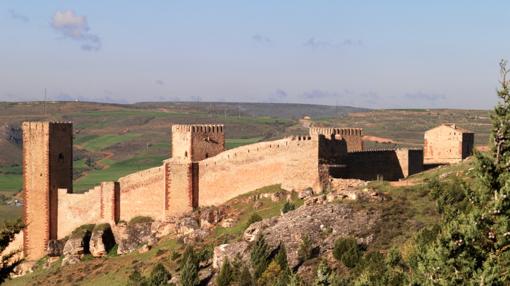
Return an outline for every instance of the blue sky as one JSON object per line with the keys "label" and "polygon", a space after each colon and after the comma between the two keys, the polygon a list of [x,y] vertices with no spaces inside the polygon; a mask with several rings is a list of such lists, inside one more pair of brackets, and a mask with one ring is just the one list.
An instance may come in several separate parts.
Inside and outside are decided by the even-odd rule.
{"label": "blue sky", "polygon": [[497,100],[498,61],[502,58],[510,58],[510,1],[328,1],[324,0],[254,1],[171,1],[62,1],[18,1],[2,0],[0,4],[0,101],[41,100],[46,87],[48,100],[85,100],[117,102],[156,101],[198,101],[289,102],[348,105],[376,108],[490,108]]}

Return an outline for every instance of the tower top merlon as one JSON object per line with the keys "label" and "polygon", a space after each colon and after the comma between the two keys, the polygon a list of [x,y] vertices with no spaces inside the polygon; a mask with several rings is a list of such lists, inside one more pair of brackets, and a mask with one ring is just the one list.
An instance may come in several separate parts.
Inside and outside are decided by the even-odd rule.
{"label": "tower top merlon", "polygon": [[224,132],[224,125],[222,124],[174,124],[176,125],[172,125],[172,132],[221,132],[219,133]]}

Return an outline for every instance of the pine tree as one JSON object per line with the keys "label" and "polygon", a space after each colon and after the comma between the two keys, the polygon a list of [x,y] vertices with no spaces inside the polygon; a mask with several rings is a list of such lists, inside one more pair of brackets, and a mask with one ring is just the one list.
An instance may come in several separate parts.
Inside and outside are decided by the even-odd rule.
{"label": "pine tree", "polygon": [[156,286],[167,285],[168,282],[171,278],[171,276],[167,269],[160,263],[159,263],[157,264],[156,264],[151,273],[149,281],[149,285],[152,286]]}
{"label": "pine tree", "polygon": [[238,281],[239,286],[254,286],[255,284],[253,280],[253,278],[248,267],[244,265],[242,268],[242,269],[239,276]]}
{"label": "pine tree", "polygon": [[196,258],[193,248],[188,247],[183,255],[183,259],[182,264],[180,281],[183,286],[194,286],[200,284],[198,273],[199,267],[199,263]]}
{"label": "pine tree", "polygon": [[[0,252],[2,252],[9,244],[13,239],[15,235],[21,231],[24,226],[19,218],[16,222],[5,222],[3,226],[0,230]],[[9,253],[1,257],[0,262],[0,284],[2,284],[10,275],[16,266],[20,264],[22,260],[13,261],[15,256],[17,252]]]}
{"label": "pine tree", "polygon": [[259,236],[259,237],[256,241],[254,246],[250,254],[251,261],[254,272],[254,276],[257,280],[260,277],[267,267],[270,261],[270,254],[267,245],[263,236]]}
{"label": "pine tree", "polygon": [[129,276],[128,279],[127,285],[130,286],[145,286],[147,285],[147,281],[146,280],[136,268]]}
{"label": "pine tree", "polygon": [[233,280],[233,275],[234,273],[231,265],[227,258],[223,263],[219,273],[216,279],[216,284],[219,286],[227,286],[231,284]]}
{"label": "pine tree", "polygon": [[[415,279],[424,284],[455,285],[508,285],[510,281],[510,228],[510,83],[508,76],[507,61],[502,61],[500,65],[501,71],[500,87],[497,94],[501,99],[491,116],[493,126],[491,134],[491,151],[487,154],[476,153],[476,183],[463,186],[467,207],[452,216],[442,216],[441,226],[437,236],[422,248],[414,268],[416,275]],[[451,206],[445,205],[445,208],[455,208],[455,205]]]}

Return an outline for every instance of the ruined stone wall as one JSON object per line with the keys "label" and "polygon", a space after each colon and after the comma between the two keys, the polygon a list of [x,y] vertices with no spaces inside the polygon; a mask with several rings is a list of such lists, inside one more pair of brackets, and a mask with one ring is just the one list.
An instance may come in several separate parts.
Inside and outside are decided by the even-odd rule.
{"label": "ruined stone wall", "polygon": [[320,188],[320,181],[318,171],[318,141],[313,140],[309,137],[294,137],[285,139],[248,145],[226,151],[214,157],[199,162],[199,206],[221,204],[241,194],[263,187],[280,183],[284,189],[303,189],[309,187]]}
{"label": "ruined stone wall", "polygon": [[121,220],[128,221],[134,217],[139,216],[149,216],[155,219],[163,218],[165,213],[165,181],[166,175],[164,166],[161,166],[141,171],[124,177],[119,179],[120,197],[119,207],[120,217]]}
{"label": "ruined stone wall", "polygon": [[463,159],[463,144],[462,146],[463,137],[462,133],[446,126],[441,126],[424,133],[424,162],[427,164],[446,164],[458,162]]}
{"label": "ruined stone wall", "polygon": [[336,137],[338,139],[342,139],[346,141],[347,147],[348,152],[355,152],[363,150],[363,142],[362,138],[363,136],[362,132],[362,128],[340,128],[318,127],[311,127],[309,130],[311,138],[317,138],[318,135],[324,135],[326,139],[332,139]]}
{"label": "ruined stone wall", "polygon": [[25,257],[30,260],[35,260],[45,255],[48,240],[57,238],[57,222],[58,218],[57,203],[57,188],[66,188],[72,190],[72,125],[68,123],[40,122],[24,122],[22,126],[23,132],[23,163],[24,189],[23,193],[24,199],[24,222],[26,226],[24,230],[24,247]]}
{"label": "ruined stone wall", "polygon": [[223,125],[199,125],[172,125],[172,157],[175,158],[188,159],[194,161],[199,161],[217,155],[225,150],[225,142]]}
{"label": "ruined stone wall", "polygon": [[345,159],[345,167],[335,170],[336,174],[331,174],[336,177],[369,180],[375,180],[379,178],[390,181],[400,179],[421,171],[423,167],[422,160],[422,151],[418,149],[412,149],[402,148],[394,150],[380,150],[357,152],[348,153]]}

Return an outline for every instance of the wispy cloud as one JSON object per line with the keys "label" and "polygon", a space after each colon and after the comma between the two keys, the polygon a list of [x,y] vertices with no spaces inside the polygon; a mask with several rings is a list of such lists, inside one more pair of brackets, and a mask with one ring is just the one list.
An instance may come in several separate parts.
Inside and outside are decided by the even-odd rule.
{"label": "wispy cloud", "polygon": [[157,80],[156,79],[155,84],[160,85],[164,85],[165,84],[163,80]]}
{"label": "wispy cloud", "polygon": [[29,17],[26,16],[21,14],[18,12],[12,9],[8,9],[10,10],[8,11],[11,18],[15,20],[20,21],[24,23],[28,23],[30,21]]}
{"label": "wispy cloud", "polygon": [[347,46],[362,46],[363,42],[361,40],[345,39],[344,40],[335,42],[333,41],[318,40],[314,37],[311,37],[303,43],[303,46],[315,49],[322,48],[337,48]]}
{"label": "wispy cloud", "polygon": [[268,44],[272,42],[270,38],[264,35],[258,34],[256,34],[252,36],[252,40],[259,44]]}
{"label": "wispy cloud", "polygon": [[101,47],[101,39],[95,34],[89,32],[90,30],[87,20],[86,16],[78,16],[75,12],[70,10],[64,11],[57,11],[54,15],[52,19],[51,26],[58,32],[66,38],[72,39],[81,43],[81,49],[88,51],[98,51]]}
{"label": "wispy cloud", "polygon": [[269,102],[286,102],[289,96],[287,92],[284,90],[279,88],[272,92],[268,97],[266,101]]}

